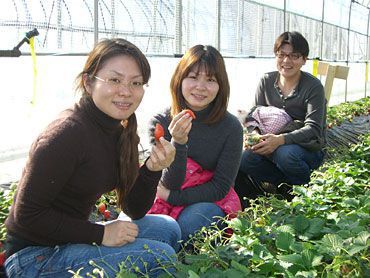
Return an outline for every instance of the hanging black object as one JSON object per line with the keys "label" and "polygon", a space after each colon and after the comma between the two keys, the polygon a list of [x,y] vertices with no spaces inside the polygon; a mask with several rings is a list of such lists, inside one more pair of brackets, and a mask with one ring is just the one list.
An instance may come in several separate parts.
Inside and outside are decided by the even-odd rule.
{"label": "hanging black object", "polygon": [[39,35],[39,33],[37,29],[35,27],[34,29],[26,33],[24,38],[19,42],[17,46],[16,46],[11,50],[0,50],[0,57],[17,57],[21,56],[21,52],[19,49],[25,42],[30,43],[30,39],[35,36]]}

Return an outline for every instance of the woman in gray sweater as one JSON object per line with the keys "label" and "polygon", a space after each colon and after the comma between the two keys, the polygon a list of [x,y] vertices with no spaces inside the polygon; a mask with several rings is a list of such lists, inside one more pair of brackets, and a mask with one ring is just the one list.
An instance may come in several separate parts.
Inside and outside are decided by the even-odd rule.
{"label": "woman in gray sweater", "polygon": [[[158,122],[165,128],[164,138],[171,141],[177,150],[174,162],[167,168],[163,172],[157,194],[161,199],[175,206],[185,206],[177,219],[182,232],[182,239],[185,241],[193,234],[203,226],[208,226],[219,218],[225,216],[225,211],[214,203],[226,197],[233,186],[239,165],[242,152],[242,127],[237,118],[227,111],[230,90],[228,78],[223,58],[219,52],[211,46],[196,45],[188,50],[180,61],[172,77],[170,87],[172,99],[172,107],[155,116],[152,121],[153,127]],[[212,178],[193,187],[181,190],[187,174],[187,163],[189,157],[204,169],[214,172]],[[185,109],[190,109],[195,113],[195,119],[190,115]],[[234,201],[239,203],[239,199]]]}

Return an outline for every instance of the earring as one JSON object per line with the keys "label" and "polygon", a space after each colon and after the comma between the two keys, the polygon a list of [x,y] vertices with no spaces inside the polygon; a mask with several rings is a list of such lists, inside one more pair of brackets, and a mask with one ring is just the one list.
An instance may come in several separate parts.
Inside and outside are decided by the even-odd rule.
{"label": "earring", "polygon": [[123,120],[122,119],[121,124],[123,127],[123,128],[127,128],[128,124],[128,120],[126,119],[127,120]]}

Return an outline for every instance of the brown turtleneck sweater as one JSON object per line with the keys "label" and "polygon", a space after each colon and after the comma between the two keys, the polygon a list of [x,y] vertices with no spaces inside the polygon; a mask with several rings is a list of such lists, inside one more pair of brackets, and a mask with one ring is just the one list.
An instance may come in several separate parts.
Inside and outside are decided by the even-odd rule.
{"label": "brown turtleneck sweater", "polygon": [[[8,233],[7,256],[30,245],[54,246],[69,243],[101,244],[105,226],[89,222],[88,218],[96,201],[101,195],[114,189],[118,182],[118,164],[117,143],[122,127],[119,121],[110,117],[98,109],[91,99],[83,99],[72,109],[66,110],[41,133],[31,147],[28,160],[17,188],[17,193],[8,217],[5,223]],[[155,172],[149,171],[144,164],[140,169],[138,177],[132,189],[125,202],[125,213],[134,219],[143,217],[152,205],[156,192],[156,187],[161,176],[161,171]]]}

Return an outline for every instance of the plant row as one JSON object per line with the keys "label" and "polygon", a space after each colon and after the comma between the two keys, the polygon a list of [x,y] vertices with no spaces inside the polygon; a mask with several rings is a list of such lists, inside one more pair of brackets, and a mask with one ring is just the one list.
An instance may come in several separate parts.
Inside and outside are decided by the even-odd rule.
{"label": "plant row", "polygon": [[328,108],[327,115],[327,124],[328,128],[342,124],[345,121],[351,121],[354,117],[362,115],[370,115],[370,97],[366,97],[356,101],[342,103],[338,105],[334,106]]}
{"label": "plant row", "polygon": [[237,218],[228,221],[229,228],[234,229],[231,237],[225,239],[225,233],[216,229],[212,230],[204,230],[194,238],[194,245],[198,254],[185,253],[183,262],[176,266],[179,270],[178,277],[360,277],[370,277],[369,265],[370,255],[369,249],[370,199],[369,185],[370,175],[370,137],[368,133],[358,145],[352,147],[340,160],[325,162],[326,172],[316,171],[308,185],[294,187],[295,198],[290,202],[271,197],[262,197],[252,202],[251,206],[239,214]]}

